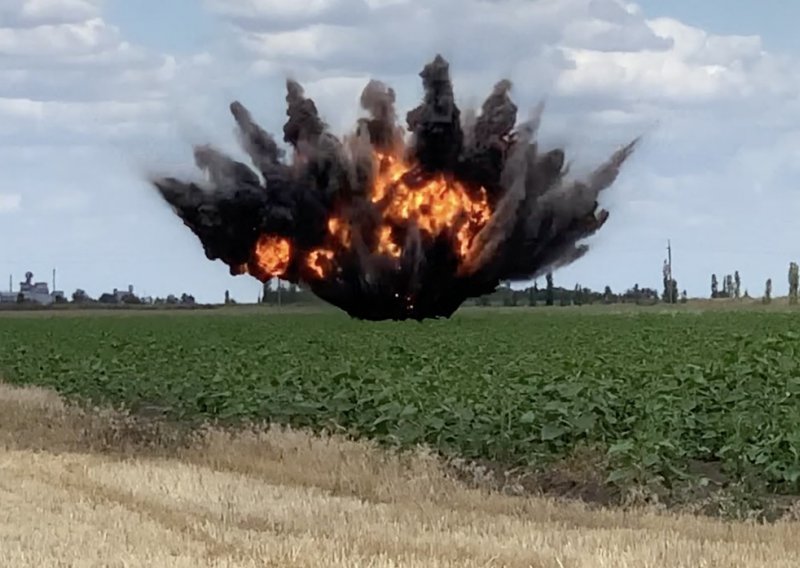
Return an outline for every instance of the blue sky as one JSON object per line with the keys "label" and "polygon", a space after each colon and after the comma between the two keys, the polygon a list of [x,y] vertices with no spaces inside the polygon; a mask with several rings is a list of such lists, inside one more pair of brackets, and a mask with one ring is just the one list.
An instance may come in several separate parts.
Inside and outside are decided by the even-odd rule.
{"label": "blue sky", "polygon": [[691,25],[719,34],[750,35],[755,34],[761,36],[765,47],[772,50],[797,50],[800,46],[800,38],[796,32],[796,23],[800,17],[800,4],[795,2],[781,2],[779,9],[775,3],[771,9],[765,9],[766,3],[755,0],[713,0],[702,2],[691,0],[643,0],[638,2],[649,17],[672,17]]}
{"label": "blue sky", "polygon": [[202,51],[214,40],[221,23],[209,10],[205,10],[197,0],[171,0],[167,3],[156,0],[138,0],[134,2],[123,0],[106,0],[104,15],[110,24],[120,27],[129,41],[157,50],[176,53],[190,54],[194,51]]}
{"label": "blue sky", "polygon": [[370,77],[386,80],[396,88],[403,111],[420,97],[418,71],[438,51],[450,59],[460,101],[480,102],[495,81],[506,76],[515,82],[514,98],[524,109],[547,97],[541,136],[544,145],[564,145],[577,170],[589,168],[635,135],[646,132],[645,142],[601,202],[612,214],[586,257],[556,273],[556,283],[620,289],[634,285],[659,287],[667,238],[673,241],[676,278],[691,295],[708,295],[710,274],[741,271],[744,286],[757,295],[771,276],[777,293],[785,292],[787,264],[800,257],[797,225],[800,167],[800,40],[792,27],[800,16],[800,3],[784,3],[769,12],[756,0],[658,0],[314,0],[301,6],[293,0],[0,0],[0,274],[18,281],[27,269],[44,279],[57,267],[59,288],[99,293],[133,284],[139,292],[157,295],[189,291],[205,302],[221,300],[227,288],[239,301],[255,301],[260,285],[249,277],[230,277],[223,263],[207,261],[195,237],[165,208],[143,179],[149,171],[190,172],[192,143],[211,142],[238,154],[226,105],[234,98],[244,101],[267,129],[279,133],[284,118],[283,81],[288,73],[301,80],[335,131],[344,132],[357,117],[357,96]]}

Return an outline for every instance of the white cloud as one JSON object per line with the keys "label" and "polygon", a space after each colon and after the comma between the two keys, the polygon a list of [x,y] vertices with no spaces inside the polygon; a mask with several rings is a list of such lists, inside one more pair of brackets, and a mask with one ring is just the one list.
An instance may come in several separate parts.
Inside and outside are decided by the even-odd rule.
{"label": "white cloud", "polygon": [[21,26],[59,24],[81,22],[98,14],[103,0],[0,0],[0,22],[5,22],[13,26]]}
{"label": "white cloud", "polygon": [[22,200],[22,196],[20,194],[4,193],[0,193],[0,213],[6,213],[15,211],[19,209],[21,205]]}
{"label": "white cloud", "polygon": [[316,21],[324,20],[344,11],[349,15],[352,11],[367,8],[367,3],[361,0],[308,0],[302,3],[282,0],[208,0],[207,3],[211,9],[228,17],[244,20],[260,20],[274,22],[290,23]]}
{"label": "white cloud", "polygon": [[[385,70],[387,65],[398,64],[396,53],[411,54],[412,61],[429,52],[432,47],[453,47],[467,59],[478,56],[478,63],[521,58],[544,45],[562,42],[575,47],[614,50],[662,49],[669,46],[670,40],[656,35],[643,19],[632,14],[616,0],[469,0],[431,0],[427,2],[368,2],[361,0],[338,0],[314,2],[307,8],[291,1],[217,0],[208,4],[239,27],[242,44],[260,58],[307,58],[312,61],[331,63],[336,67],[375,61]],[[332,57],[344,57],[333,62]]]}
{"label": "white cloud", "polygon": [[51,57],[56,56],[60,58],[89,55],[115,48],[119,46],[118,30],[107,25],[101,18],[97,17],[80,22],[43,25],[23,28],[5,27],[0,29],[0,52],[7,56],[34,56]]}
{"label": "white cloud", "polygon": [[166,128],[163,122],[170,114],[168,109],[169,89],[181,71],[181,63],[174,56],[153,52],[128,42],[121,30],[105,21],[102,11],[102,1],[68,0],[0,0],[0,146],[12,141],[18,144],[34,143],[37,138],[64,144],[121,140],[141,133],[145,128],[155,137]]}
{"label": "white cloud", "polygon": [[26,121],[32,120],[73,122],[84,118],[91,112],[93,119],[99,122],[119,122],[144,119],[164,109],[162,104],[156,101],[128,102],[119,101],[83,102],[39,101],[27,99],[0,99],[0,116],[7,118],[20,118]]}
{"label": "white cloud", "polygon": [[451,60],[455,76],[511,74],[522,91],[545,91],[567,96],[604,96],[630,101],[650,100],[671,103],[703,103],[715,100],[757,96],[763,93],[786,95],[800,88],[797,64],[765,52],[759,36],[719,36],[669,18],[647,19],[637,5],[616,0],[435,0],[424,2],[368,2],[364,0],[319,0],[301,5],[291,0],[209,0],[209,6],[233,25],[240,48],[253,59],[253,68],[269,75],[284,75],[291,69],[297,76],[314,78],[347,74],[412,77],[435,52],[442,52]]}
{"label": "white cloud", "polygon": [[646,49],[624,52],[599,50],[565,46],[564,53],[574,64],[573,68],[564,72],[557,83],[559,92],[565,94],[595,94],[633,100],[647,99],[678,103],[692,103],[792,93],[800,86],[797,64],[766,52],[758,36],[718,36],[669,18],[642,21],[658,36],[671,44],[669,48],[660,50]]}

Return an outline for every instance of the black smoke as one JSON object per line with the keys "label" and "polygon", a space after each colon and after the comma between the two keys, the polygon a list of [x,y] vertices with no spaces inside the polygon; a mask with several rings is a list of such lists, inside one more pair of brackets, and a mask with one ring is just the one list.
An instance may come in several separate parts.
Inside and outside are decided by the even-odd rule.
{"label": "black smoke", "polygon": [[[253,252],[263,234],[290,240],[292,255],[282,279],[307,285],[316,295],[357,318],[373,320],[450,317],[466,299],[492,292],[501,281],[530,279],[580,258],[589,249],[579,241],[595,233],[607,220],[608,212],[598,209],[597,195],[612,184],[636,145],[636,140],[618,150],[584,181],[566,181],[565,154],[559,149],[541,152],[535,139],[542,108],[537,108],[530,119],[517,125],[517,108],[510,98],[511,82],[499,81],[477,114],[462,114],[455,101],[448,63],[439,55],[420,72],[425,92],[421,105],[406,114],[409,143],[397,119],[394,91],[379,81],[369,81],[359,101],[369,116],[360,120],[354,133],[341,141],[332,134],[299,83],[287,80],[287,117],[282,138],[295,150],[289,162],[273,137],[254,122],[248,110],[237,101],[229,106],[238,126],[239,141],[258,172],[208,146],[194,147],[195,164],[206,173],[208,181],[202,185],[167,177],[152,182],[187,227],[198,236],[209,259],[225,261],[233,275],[248,273],[262,280],[275,276],[263,270]],[[381,225],[384,202],[373,203],[370,197],[376,167],[375,152],[403,156],[413,166],[401,179],[409,187],[419,187],[438,174],[457,181],[476,198],[483,190],[492,215],[476,234],[465,258],[457,253],[453,238],[459,226],[432,236],[419,228],[413,219],[392,227],[393,239],[403,252],[396,259],[376,253],[376,233]],[[322,278],[308,266],[308,255],[317,248],[332,248],[334,254]],[[327,222],[333,217],[344,220],[350,228],[348,246],[332,242]]]}

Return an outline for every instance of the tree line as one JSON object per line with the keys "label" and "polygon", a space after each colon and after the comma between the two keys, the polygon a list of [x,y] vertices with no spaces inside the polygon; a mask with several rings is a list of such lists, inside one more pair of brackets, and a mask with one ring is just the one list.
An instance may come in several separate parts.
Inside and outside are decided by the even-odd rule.
{"label": "tree line", "polygon": [[[577,284],[571,288],[556,286],[552,272],[545,274],[545,287],[539,287],[538,281],[523,290],[513,290],[510,282],[506,282],[491,293],[475,299],[474,303],[479,306],[503,305],[508,307],[519,306],[566,306],[570,305],[632,303],[643,305],[652,305],[658,303],[684,303],[689,300],[685,289],[679,293],[678,283],[665,264],[661,291],[637,284],[621,292],[614,292],[609,285],[599,291]],[[291,305],[321,303],[311,292],[297,285],[274,279],[265,283],[258,298],[259,303],[271,305]],[[78,304],[102,303],[140,304],[145,303],[175,305],[191,305],[196,302],[192,295],[184,293],[179,296],[170,295],[165,298],[143,299],[132,293],[120,294],[103,294],[97,299],[90,298],[85,291],[78,289],[72,295],[72,302]],[[711,274],[710,299],[750,299],[749,290],[743,289],[740,273],[737,269],[733,274]],[[796,262],[791,262],[788,269],[789,303],[795,305],[800,301],[800,268]],[[772,302],[773,284],[769,277],[766,281],[762,302],[768,304]],[[236,303],[226,290],[224,300],[225,305]]]}
{"label": "tree line", "polygon": [[[711,299],[723,298],[736,299],[744,298],[747,299],[751,297],[747,290],[741,291],[741,279],[738,270],[732,275],[728,274],[723,276],[722,281],[722,289],[720,290],[720,281],[715,273],[711,275]],[[793,261],[789,263],[788,276],[788,300],[790,304],[795,305],[798,303],[798,285],[800,282],[800,270],[797,263]],[[771,278],[766,278],[765,285],[762,301],[765,305],[771,303],[773,292],[773,283]]]}
{"label": "tree line", "polygon": [[[666,290],[661,293],[655,289],[647,287],[641,287],[637,284],[623,292],[614,292],[610,286],[605,286],[602,292],[577,284],[571,288],[555,286],[552,272],[545,275],[545,286],[540,288],[537,282],[527,288],[520,290],[515,290],[511,287],[511,283],[507,282],[491,293],[480,297],[475,300],[475,305],[482,306],[495,306],[499,305],[508,307],[521,306],[559,306],[601,304],[631,303],[643,305],[652,305],[664,300],[670,293]],[[687,301],[685,292],[680,297],[680,301]]]}
{"label": "tree line", "polygon": [[[545,275],[545,288],[539,288],[538,283],[522,290],[512,290],[510,283],[506,283],[492,293],[476,299],[475,304],[479,306],[501,305],[507,307],[528,305],[563,306],[572,305],[630,303],[649,305],[660,303],[684,303],[689,300],[686,290],[679,292],[678,283],[665,262],[663,274],[662,289],[658,291],[652,288],[641,287],[637,284],[622,292],[615,292],[607,285],[602,292],[576,284],[574,288],[554,287],[552,272]],[[725,274],[718,277],[716,273],[711,276],[711,299],[751,299],[748,289],[743,290],[740,273],[737,269],[731,274]],[[788,277],[789,291],[787,300],[794,306],[800,302],[800,266],[792,261],[789,266]],[[762,302],[768,305],[773,300],[773,282],[769,277],[765,283],[765,287]]]}

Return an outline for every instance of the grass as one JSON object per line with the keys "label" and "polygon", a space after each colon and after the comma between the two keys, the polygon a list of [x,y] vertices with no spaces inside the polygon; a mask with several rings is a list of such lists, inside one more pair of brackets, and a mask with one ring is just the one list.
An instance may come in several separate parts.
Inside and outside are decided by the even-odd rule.
{"label": "grass", "polygon": [[797,512],[778,523],[729,522],[651,511],[588,510],[585,505],[535,497],[511,497],[478,489],[468,489],[448,476],[440,461],[425,452],[399,456],[368,443],[271,427],[231,433],[208,427],[188,437],[161,421],[146,421],[108,409],[86,411],[73,406],[48,389],[0,387],[0,565],[18,568],[77,566],[275,567],[298,568],[318,567],[433,568],[500,566],[512,568],[685,568],[697,566],[736,568],[790,568],[800,563]]}
{"label": "grass", "polygon": [[579,310],[467,310],[450,321],[405,324],[356,322],[335,313],[259,313],[150,314],[146,317],[109,316],[7,317],[0,327],[0,373],[10,382],[51,387],[65,396],[130,408],[134,412],[161,413],[183,423],[262,421],[369,438],[383,444],[408,448],[425,445],[454,460],[480,464],[513,483],[554,490],[577,484],[600,486],[598,499],[643,497],[672,504],[696,502],[713,512],[773,514],[765,496],[800,494],[800,434],[795,425],[800,412],[800,359],[797,355],[796,316],[790,312],[713,310],[590,312]]}

